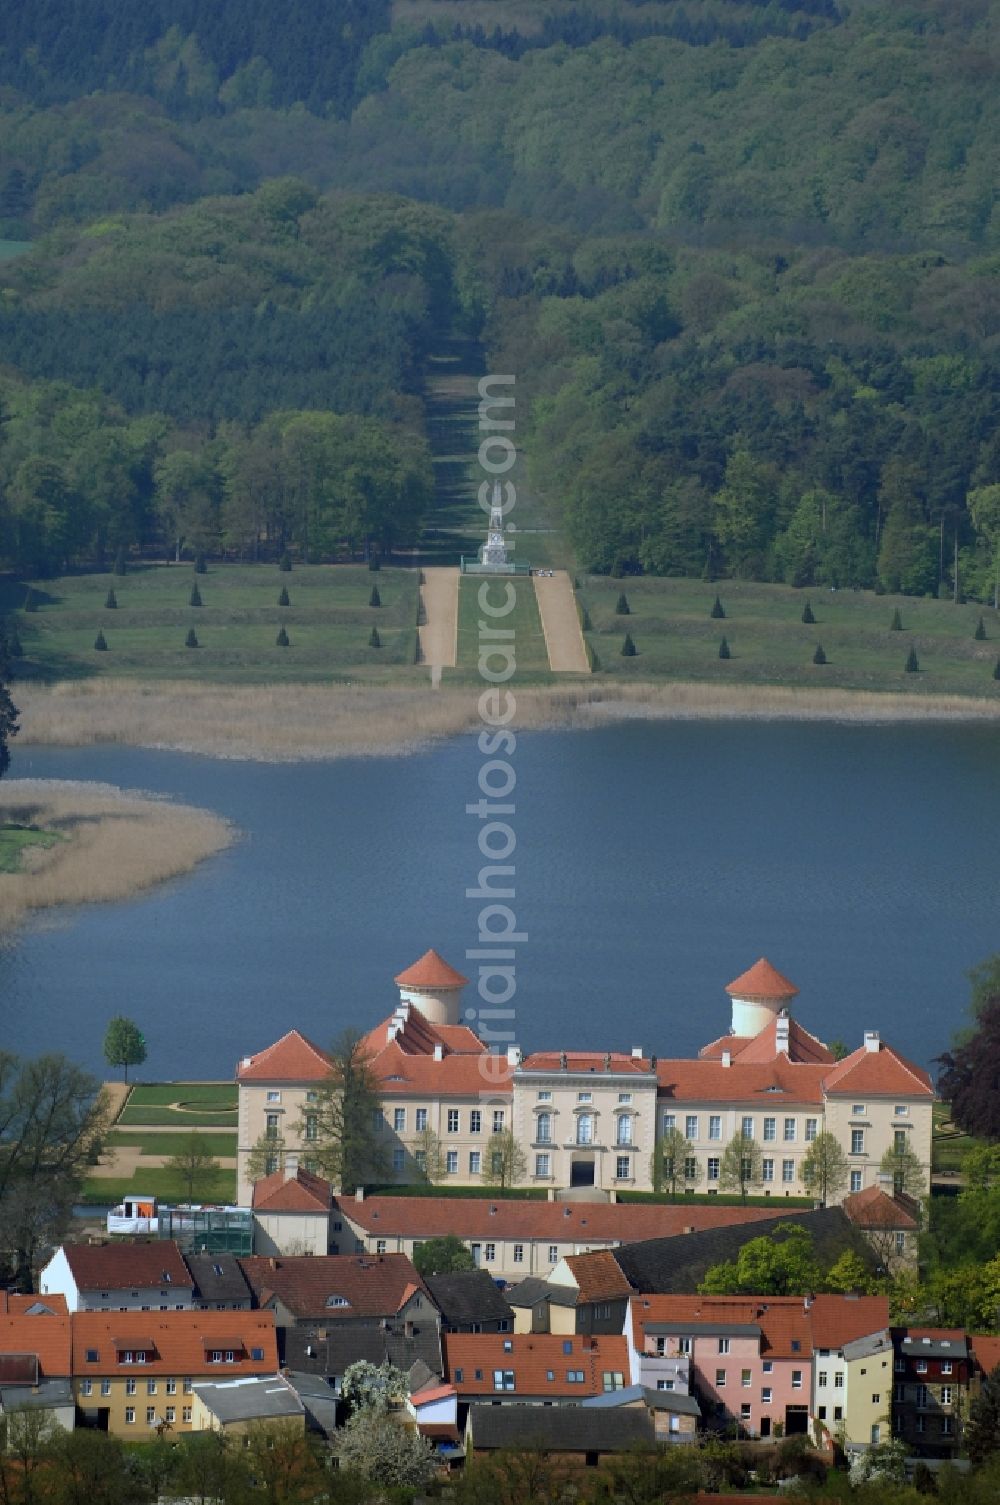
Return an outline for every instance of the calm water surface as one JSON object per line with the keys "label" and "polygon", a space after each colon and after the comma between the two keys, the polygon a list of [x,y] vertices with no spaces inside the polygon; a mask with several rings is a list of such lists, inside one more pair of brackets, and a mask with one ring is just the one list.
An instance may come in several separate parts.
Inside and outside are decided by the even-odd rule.
{"label": "calm water surface", "polygon": [[[797,1015],[820,1035],[854,1044],[873,1026],[925,1065],[947,1042],[968,1000],[964,970],[1000,946],[997,834],[1000,786],[997,731],[986,728],[636,723],[589,732],[525,735],[517,749],[516,912],[527,937],[518,965],[517,1038],[524,1047],[644,1048],[659,1054],[689,1054],[728,1025],[725,983],[764,953],[800,986]],[[17,749],[13,775],[93,779],[161,792],[221,812],[241,829],[239,843],[192,874],[134,902],[78,909],[23,931],[0,953],[5,1048],[31,1053],[56,1047],[98,1071],[105,1021],[118,1011],[136,1018],[150,1043],[147,1077],[230,1076],[236,1060],[296,1026],[323,1044],[348,1025],[367,1026],[392,1010],[392,975],[433,945],[463,971],[465,948],[475,945],[478,905],[463,897],[479,871],[478,822],[465,813],[483,760],[469,737],[408,758],[275,766],[127,749]]]}

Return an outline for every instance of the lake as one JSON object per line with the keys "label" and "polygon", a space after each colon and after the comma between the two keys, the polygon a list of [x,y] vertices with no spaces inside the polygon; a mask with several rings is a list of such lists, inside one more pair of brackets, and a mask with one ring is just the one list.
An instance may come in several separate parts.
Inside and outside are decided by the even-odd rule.
{"label": "lake", "polygon": [[[796,1016],[822,1037],[859,1045],[864,1028],[875,1028],[922,1065],[946,1046],[968,1003],[966,969],[999,947],[996,817],[1000,804],[998,731],[984,727],[635,722],[584,732],[525,734],[516,751],[515,913],[528,938],[518,949],[515,1035],[523,1048],[643,1048],[662,1056],[690,1054],[728,1026],[726,983],[764,953],[800,987]],[[136,1019],[149,1041],[145,1078],[231,1077],[238,1056],[260,1049],[292,1026],[325,1044],[347,1026],[367,1027],[392,1011],[395,974],[433,944],[460,970],[477,939],[479,905],[464,896],[477,881],[479,820],[466,814],[483,760],[471,736],[408,757],[275,766],[126,748],[16,748],[12,775],[101,780],[164,793],[222,813],[241,829],[239,842],[192,874],[136,900],[49,915],[15,936],[0,952],[5,1047],[28,1054],[56,1048],[98,1072],[106,1020],[118,1011]]]}

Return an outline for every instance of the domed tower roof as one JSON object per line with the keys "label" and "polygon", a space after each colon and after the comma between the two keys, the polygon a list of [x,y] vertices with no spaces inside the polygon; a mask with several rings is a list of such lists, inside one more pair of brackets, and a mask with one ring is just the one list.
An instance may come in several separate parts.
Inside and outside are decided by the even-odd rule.
{"label": "domed tower roof", "polygon": [[447,963],[435,949],[431,948],[421,958],[395,977],[394,981],[402,987],[437,989],[460,988],[468,984],[468,979]]}
{"label": "domed tower roof", "polygon": [[731,997],[776,1000],[786,1000],[797,996],[799,990],[795,985],[774,968],[767,958],[762,957],[750,968],[727,985],[725,990]]}

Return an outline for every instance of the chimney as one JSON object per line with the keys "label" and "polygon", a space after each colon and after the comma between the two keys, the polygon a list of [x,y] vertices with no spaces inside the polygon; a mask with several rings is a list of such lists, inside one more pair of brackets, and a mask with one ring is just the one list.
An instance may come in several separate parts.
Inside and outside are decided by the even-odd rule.
{"label": "chimney", "polygon": [[631,1053],[633,1059],[641,1060],[643,1057],[643,1047],[633,1047]]}
{"label": "chimney", "polygon": [[443,1046],[441,1042],[434,1043],[433,1052],[433,1058],[435,1062],[441,1062],[443,1059]]}
{"label": "chimney", "polygon": [[273,1256],[268,1258],[268,1266],[270,1270],[275,1271],[279,1268],[279,1261]]}
{"label": "chimney", "polygon": [[354,1196],[357,1203],[362,1203],[365,1199],[365,1190],[363,1186],[360,1186],[356,1188]]}
{"label": "chimney", "polygon": [[522,1055],[521,1048],[515,1044],[507,1046],[507,1062],[510,1067],[515,1068],[520,1066],[522,1059]]}
{"label": "chimney", "polygon": [[880,1050],[880,1037],[878,1031],[865,1031],[864,1036],[864,1047],[866,1052],[875,1053]]}
{"label": "chimney", "polygon": [[240,1069],[248,1069],[252,1064],[253,1057],[249,1056],[246,1056],[242,1058],[240,1065]]}
{"label": "chimney", "polygon": [[724,1068],[728,1068],[731,1066],[732,1062],[731,1052],[728,1050],[723,1050],[721,1058],[721,1063]]}
{"label": "chimney", "polygon": [[789,1018],[787,1010],[783,1009],[776,1018],[776,1052],[788,1056],[789,1052]]}
{"label": "chimney", "polygon": [[296,1180],[299,1166],[299,1157],[297,1151],[286,1152],[284,1164],[284,1178],[286,1182]]}
{"label": "chimney", "polygon": [[391,1043],[395,1038],[401,1026],[398,1020],[394,1017],[387,1026],[387,1030],[386,1035],[387,1043]]}
{"label": "chimney", "polygon": [[889,1196],[893,1196],[895,1192],[895,1178],[893,1172],[880,1170],[877,1175],[877,1183],[880,1189]]}
{"label": "chimney", "polygon": [[804,1310],[807,1312],[811,1310],[815,1297],[811,1294],[806,1294],[804,1297]]}

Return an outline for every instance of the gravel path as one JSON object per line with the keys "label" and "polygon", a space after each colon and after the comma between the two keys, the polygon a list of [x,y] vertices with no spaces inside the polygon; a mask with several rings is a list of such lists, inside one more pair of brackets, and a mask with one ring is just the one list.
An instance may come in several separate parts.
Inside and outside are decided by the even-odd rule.
{"label": "gravel path", "polygon": [[566,571],[556,571],[550,575],[534,575],[534,581],[537,601],[551,670],[557,672],[591,673],[571,581]]}
{"label": "gravel path", "polygon": [[433,567],[423,570],[424,582],[420,591],[422,611],[418,632],[421,660],[433,668],[455,667],[457,660],[457,631],[458,621],[459,571],[457,567]]}

